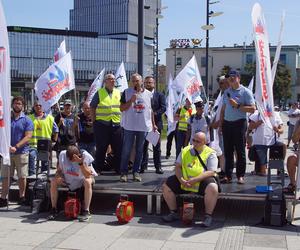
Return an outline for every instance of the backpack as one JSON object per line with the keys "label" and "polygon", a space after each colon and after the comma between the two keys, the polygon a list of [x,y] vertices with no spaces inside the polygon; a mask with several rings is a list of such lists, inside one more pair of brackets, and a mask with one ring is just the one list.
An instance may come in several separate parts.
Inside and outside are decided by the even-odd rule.
{"label": "backpack", "polygon": [[31,203],[31,212],[38,213],[45,212],[49,211],[51,205],[50,190],[50,184],[48,179],[44,179],[38,178],[34,183],[33,185]]}

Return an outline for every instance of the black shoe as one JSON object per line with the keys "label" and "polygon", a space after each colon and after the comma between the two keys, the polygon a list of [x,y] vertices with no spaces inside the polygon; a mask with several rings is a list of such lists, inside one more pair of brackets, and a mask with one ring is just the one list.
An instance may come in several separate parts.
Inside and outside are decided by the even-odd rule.
{"label": "black shoe", "polygon": [[52,208],[50,214],[47,219],[50,220],[55,220],[57,218],[58,214],[58,212],[56,208]]}
{"label": "black shoe", "polygon": [[158,174],[163,174],[164,172],[160,166],[158,169],[157,167],[155,172]]}
{"label": "black shoe", "polygon": [[25,206],[27,205],[25,197],[20,197],[19,202],[18,200],[18,205]]}
{"label": "black shoe", "polygon": [[0,198],[0,207],[7,207],[8,206],[8,202],[7,199]]}
{"label": "black shoe", "polygon": [[81,216],[79,216],[79,222],[87,222],[91,219],[91,215],[89,211],[88,210],[84,210]]}

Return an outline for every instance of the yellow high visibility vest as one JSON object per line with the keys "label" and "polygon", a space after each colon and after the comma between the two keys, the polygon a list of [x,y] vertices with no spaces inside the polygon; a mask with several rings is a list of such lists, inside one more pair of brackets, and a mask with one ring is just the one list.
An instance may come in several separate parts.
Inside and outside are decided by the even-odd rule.
{"label": "yellow high visibility vest", "polygon": [[[204,173],[204,168],[196,155],[194,157],[189,150],[193,147],[190,145],[182,149],[182,153],[181,158],[182,156],[182,171],[183,177],[185,180],[189,180],[191,178],[199,176],[203,171]],[[203,150],[200,154],[200,156],[204,163],[206,164],[207,160],[210,155],[210,154],[214,152],[214,150],[207,146],[204,146]],[[198,192],[200,184],[200,182],[196,182],[192,187],[186,187],[182,185],[181,184],[181,189],[192,192]]]}
{"label": "yellow high visibility vest", "polygon": [[[195,111],[191,108],[187,110],[183,107],[182,107],[180,111],[180,117],[178,123],[178,130],[185,131],[187,131],[188,124],[188,120],[194,112]],[[190,111],[188,110],[192,110],[192,112]]]}
{"label": "yellow high visibility vest", "polygon": [[109,121],[107,122],[111,121],[114,123],[120,123],[121,119],[120,102],[120,91],[114,87],[111,98],[104,87],[100,89],[98,91],[99,99],[99,103],[96,110],[96,120]]}
{"label": "yellow high visibility vest", "polygon": [[45,119],[36,119],[36,118],[33,113],[29,117],[32,121],[34,125],[34,128],[32,136],[29,142],[30,147],[32,147],[36,148],[38,140],[44,139],[51,140],[52,133],[53,129],[54,117],[51,115],[47,115]]}

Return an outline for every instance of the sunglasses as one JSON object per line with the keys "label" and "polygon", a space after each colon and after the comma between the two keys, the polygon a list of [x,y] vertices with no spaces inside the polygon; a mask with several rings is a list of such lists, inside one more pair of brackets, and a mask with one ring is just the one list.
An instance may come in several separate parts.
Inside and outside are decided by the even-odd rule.
{"label": "sunglasses", "polygon": [[192,139],[192,142],[197,143],[201,143],[201,141],[194,139]]}

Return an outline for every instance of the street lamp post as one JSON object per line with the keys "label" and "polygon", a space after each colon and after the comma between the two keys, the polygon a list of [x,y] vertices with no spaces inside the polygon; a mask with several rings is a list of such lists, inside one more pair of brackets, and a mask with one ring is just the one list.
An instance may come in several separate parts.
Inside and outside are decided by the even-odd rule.
{"label": "street lamp post", "polygon": [[211,2],[209,1],[211,0],[207,0],[206,3],[206,25],[202,26],[201,28],[204,30],[206,30],[206,49],[205,74],[206,79],[205,84],[205,90],[207,91],[207,95],[209,96],[208,83],[209,83],[208,70],[208,62],[209,54],[208,56],[209,46],[209,30],[213,30],[214,29],[214,25],[212,24],[210,24],[209,19],[211,17],[215,17],[223,14],[223,12],[216,12],[210,11],[209,6],[211,4],[219,3],[219,1]]}
{"label": "street lamp post", "polygon": [[157,85],[159,81],[159,69],[158,71],[159,65],[159,47],[158,42],[159,36],[158,32],[159,28],[159,19],[162,19],[163,17],[163,15],[161,15],[161,11],[169,7],[165,6],[159,8],[159,0],[157,0],[156,5],[156,18],[155,35],[155,51],[154,55],[155,59],[155,80]]}

